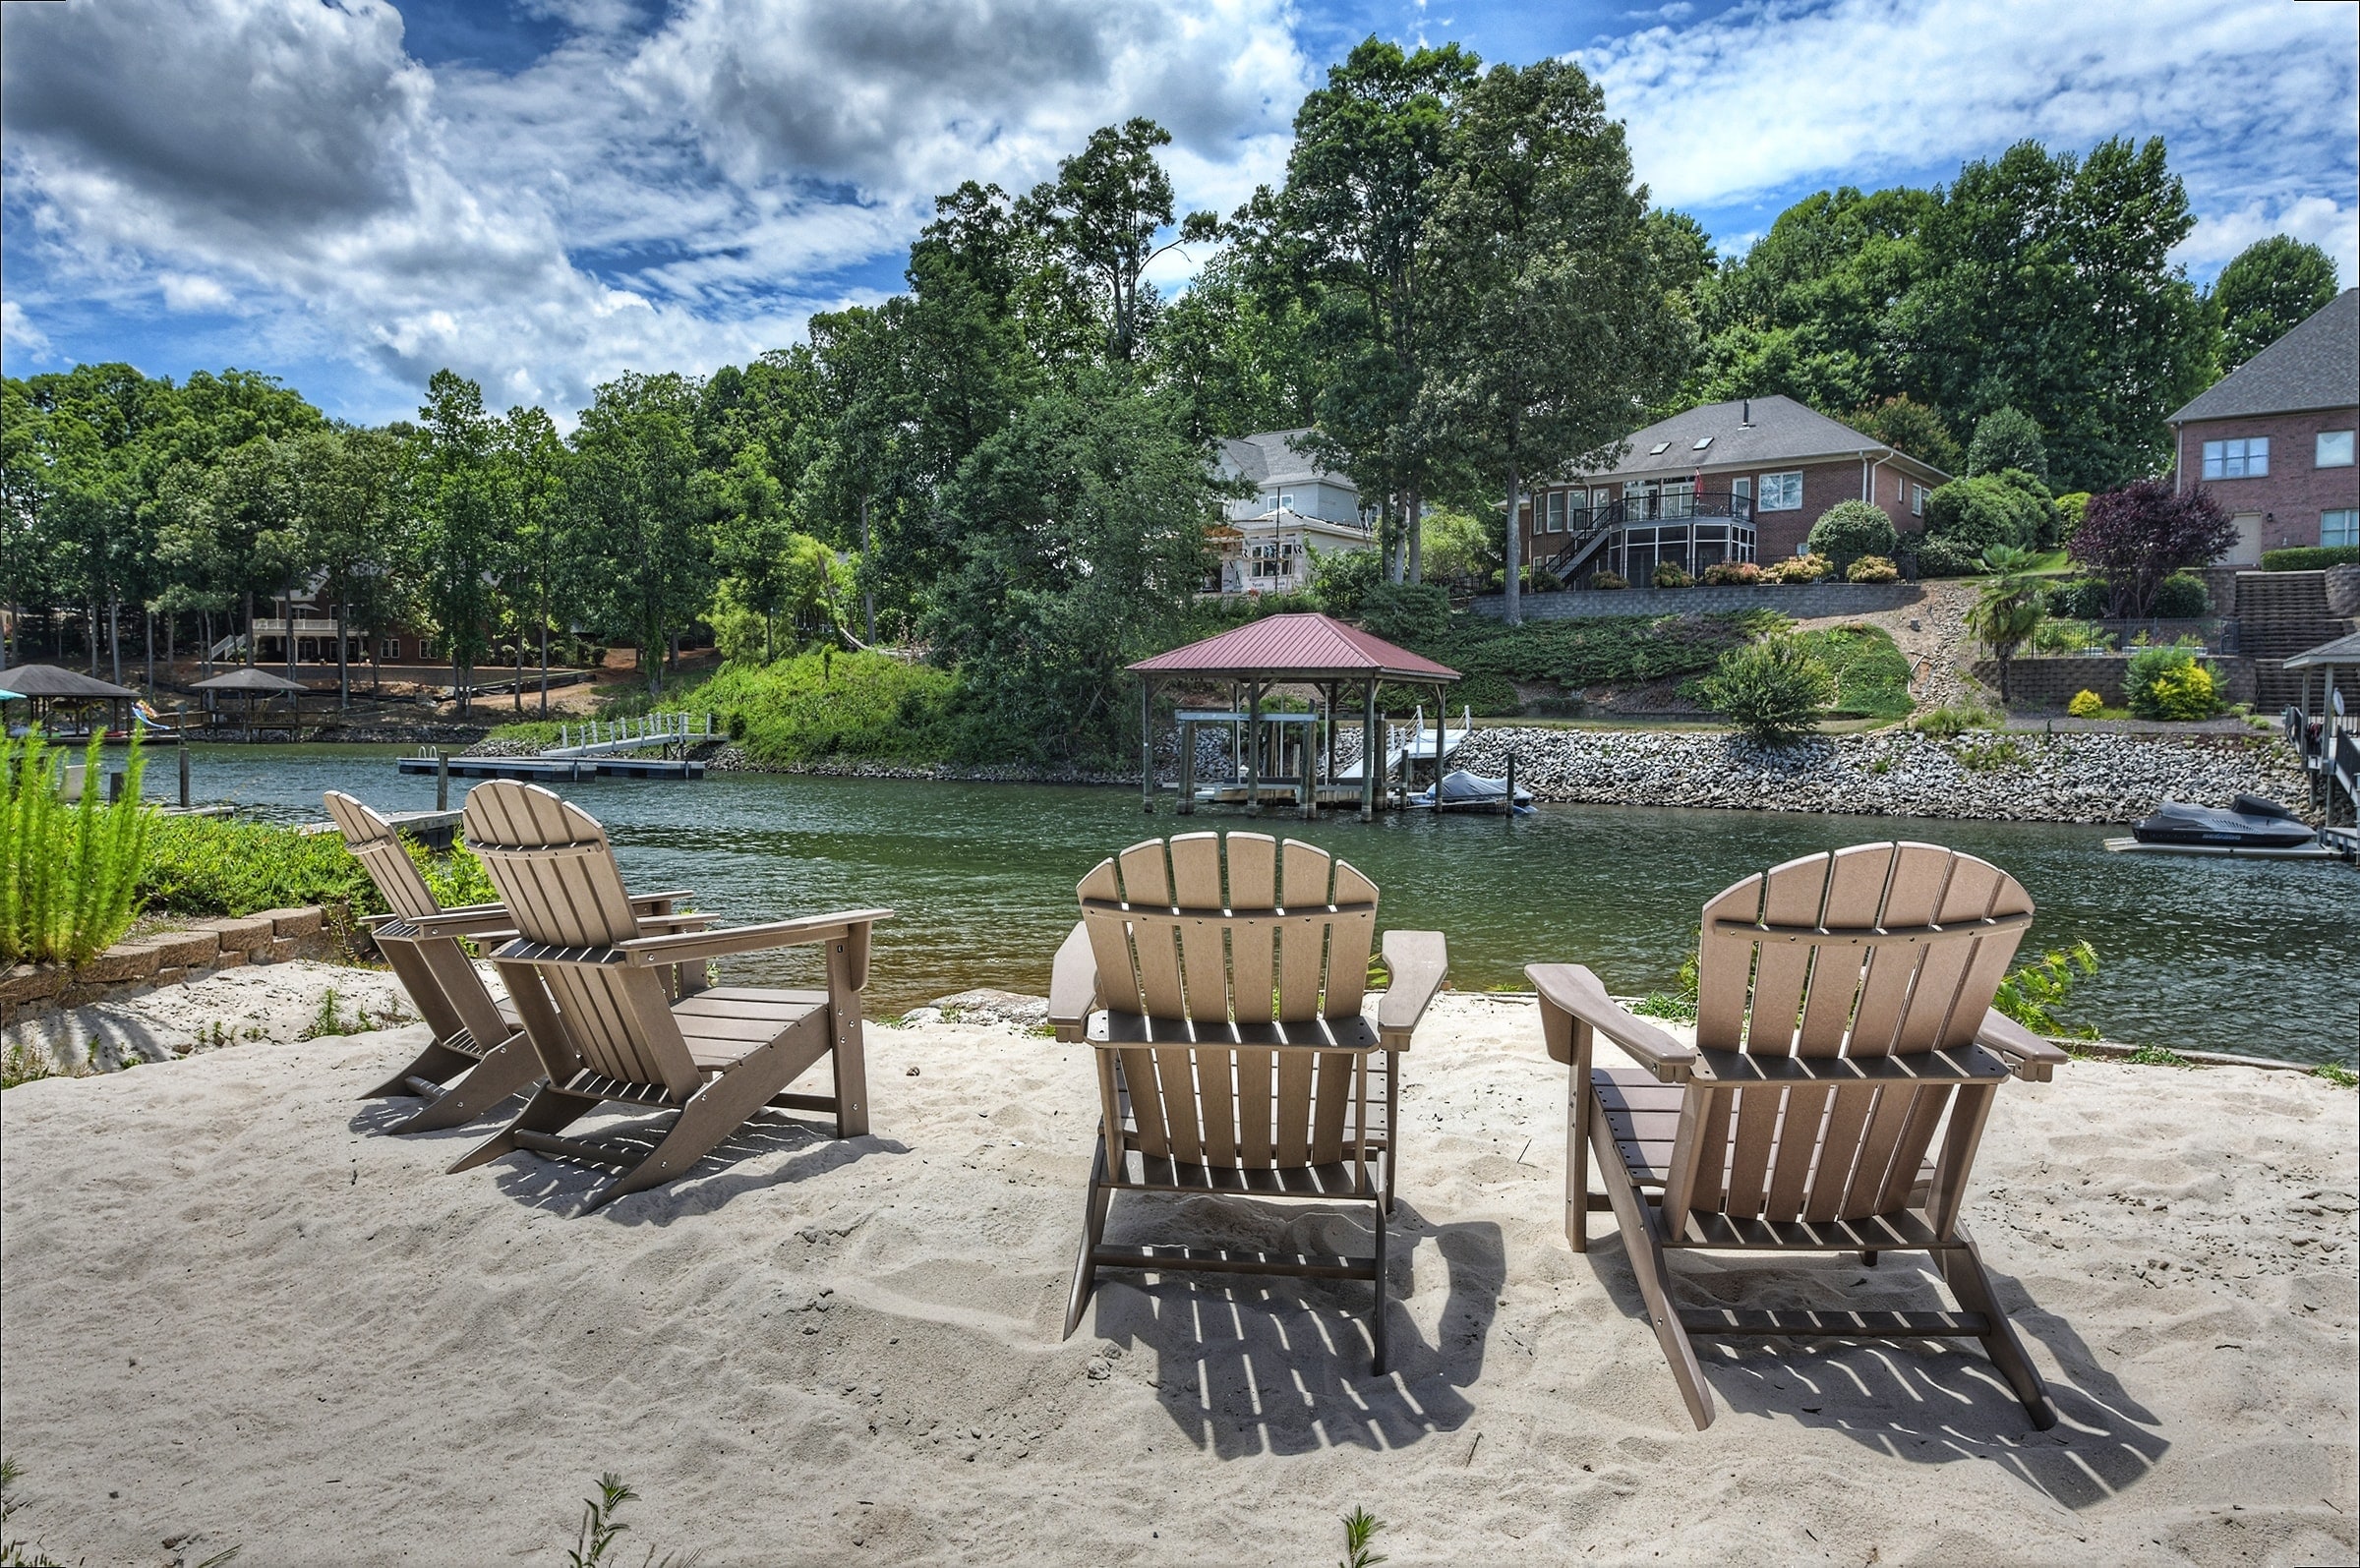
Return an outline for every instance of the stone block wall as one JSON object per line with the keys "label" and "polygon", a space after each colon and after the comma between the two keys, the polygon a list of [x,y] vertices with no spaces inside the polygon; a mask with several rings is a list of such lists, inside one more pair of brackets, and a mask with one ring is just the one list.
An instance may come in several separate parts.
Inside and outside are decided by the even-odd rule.
{"label": "stone block wall", "polygon": [[0,1026],[25,1016],[191,981],[228,967],[308,958],[340,958],[338,935],[329,927],[324,908],[308,906],[198,921],[184,929],[147,933],[127,938],[78,965],[19,963],[0,971]]}
{"label": "stone block wall", "polygon": [[[2083,689],[2095,691],[2106,705],[2118,707],[2125,703],[2125,681],[2130,654],[2021,658],[2012,662],[2009,673],[2012,709],[2062,713],[2073,696]],[[2208,661],[2223,683],[2223,698],[2228,703],[2253,702],[2256,687],[2254,661],[2236,658],[2214,658]],[[1977,680],[1996,692],[1999,683],[1996,660],[1977,660],[1973,668]]]}
{"label": "stone block wall", "polygon": [[[1811,585],[1740,586],[1702,586],[1684,589],[1571,590],[1521,596],[1521,612],[1526,619],[1564,619],[1607,616],[1728,613],[1763,607],[1795,618],[1875,613],[1916,603],[1922,597],[1921,585],[1905,581],[1888,584],[1820,583]],[[1469,605],[1473,612],[1497,618],[1504,614],[1504,595],[1476,596]]]}

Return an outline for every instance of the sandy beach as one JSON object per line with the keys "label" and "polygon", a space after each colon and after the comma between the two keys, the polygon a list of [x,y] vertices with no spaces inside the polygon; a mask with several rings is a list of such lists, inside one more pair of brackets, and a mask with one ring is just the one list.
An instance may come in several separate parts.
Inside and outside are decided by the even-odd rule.
{"label": "sandy beach", "polygon": [[[409,1138],[380,1132],[407,1104],[355,1098],[417,1048],[423,1029],[228,1047],[98,1077],[35,1081],[0,1097],[0,1442],[24,1472],[12,1533],[67,1562],[292,1564],[560,1562],[601,1471],[636,1486],[625,1552],[703,1549],[703,1563],[1332,1563],[1342,1513],[1370,1507],[1393,1562],[2349,1562],[2358,1555],[2354,1093],[2296,1074],[2073,1064],[2051,1085],[2008,1085],[1983,1147],[1968,1216],[2065,1422],[2037,1434],[1975,1346],[1760,1343],[1707,1354],[1722,1418],[1703,1434],[1688,1425],[1613,1236],[1576,1257],[1559,1231],[1564,1078],[1544,1057],[1530,1000],[1445,996],[1407,1058],[1400,1207],[1393,1234],[1394,1373],[1367,1374],[1366,1286],[1107,1281],[1075,1338],[1058,1340],[1095,1103],[1086,1052],[998,1024],[869,1028],[874,1135],[839,1144],[776,1112],[674,1186],[566,1218],[600,1173],[521,1156],[454,1177],[439,1173],[489,1127]],[[1779,1271],[1684,1258],[1692,1296],[1754,1305],[1945,1306],[1914,1258]],[[1335,1243],[1356,1220],[1188,1200],[1194,1238]],[[1110,1238],[1144,1210],[1117,1200]]]}

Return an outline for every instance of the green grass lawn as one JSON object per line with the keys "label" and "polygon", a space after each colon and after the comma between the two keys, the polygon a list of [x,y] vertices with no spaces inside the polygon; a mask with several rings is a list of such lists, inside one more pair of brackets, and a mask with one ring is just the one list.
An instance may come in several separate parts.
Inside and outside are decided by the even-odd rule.
{"label": "green grass lawn", "polygon": [[1915,708],[1908,691],[1910,664],[1886,631],[1872,626],[1849,625],[1796,634],[1829,668],[1836,678],[1838,695],[1830,710],[1830,718],[1891,722],[1907,718]]}

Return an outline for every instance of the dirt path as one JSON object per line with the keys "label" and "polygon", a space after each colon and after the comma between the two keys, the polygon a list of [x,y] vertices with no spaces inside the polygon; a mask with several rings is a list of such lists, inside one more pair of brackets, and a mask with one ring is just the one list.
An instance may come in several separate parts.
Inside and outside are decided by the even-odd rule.
{"label": "dirt path", "polygon": [[1973,584],[1965,581],[1933,581],[1923,584],[1924,596],[1917,603],[1875,613],[1807,618],[1797,621],[1798,629],[1819,630],[1841,625],[1863,624],[1887,630],[1911,666],[1910,694],[1920,710],[1969,703],[1991,704],[1992,697],[1968,669],[1976,648],[1965,625],[1966,612],[1976,597]]}

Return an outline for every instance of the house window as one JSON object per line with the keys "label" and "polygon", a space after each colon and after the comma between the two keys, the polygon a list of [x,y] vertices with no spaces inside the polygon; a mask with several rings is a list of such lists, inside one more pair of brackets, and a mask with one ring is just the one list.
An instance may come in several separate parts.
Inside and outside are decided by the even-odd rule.
{"label": "house window", "polygon": [[1295,508],[1296,498],[1292,493],[1281,493],[1278,498],[1278,509],[1291,511]]}
{"label": "house window", "polygon": [[1923,486],[1915,485],[1911,486],[1910,510],[1914,516],[1922,516],[1927,492]]}
{"label": "house window", "polygon": [[1255,544],[1250,549],[1251,565],[1250,576],[1260,579],[1285,578],[1293,575],[1293,565],[1299,547],[1296,541]]}
{"label": "house window", "polygon": [[1767,511],[1799,510],[1802,504],[1802,475],[1800,470],[1762,475],[1758,510]]}
{"label": "house window", "polygon": [[1564,531],[1566,497],[1564,492],[1553,492],[1548,494],[1546,531],[1554,535]]}
{"label": "house window", "polygon": [[2346,509],[2325,511],[2322,516],[2320,544],[2324,547],[2360,547],[2360,509]]}
{"label": "house window", "polygon": [[2203,442],[2202,477],[2207,480],[2218,480],[2268,476],[2270,439],[2265,436]]}
{"label": "house window", "polygon": [[396,637],[381,638],[380,654],[381,659],[398,663],[401,658],[401,640]]}
{"label": "house window", "polygon": [[2354,431],[2323,431],[2316,436],[2315,466],[2320,468],[2352,466],[2355,460],[2354,449]]}

